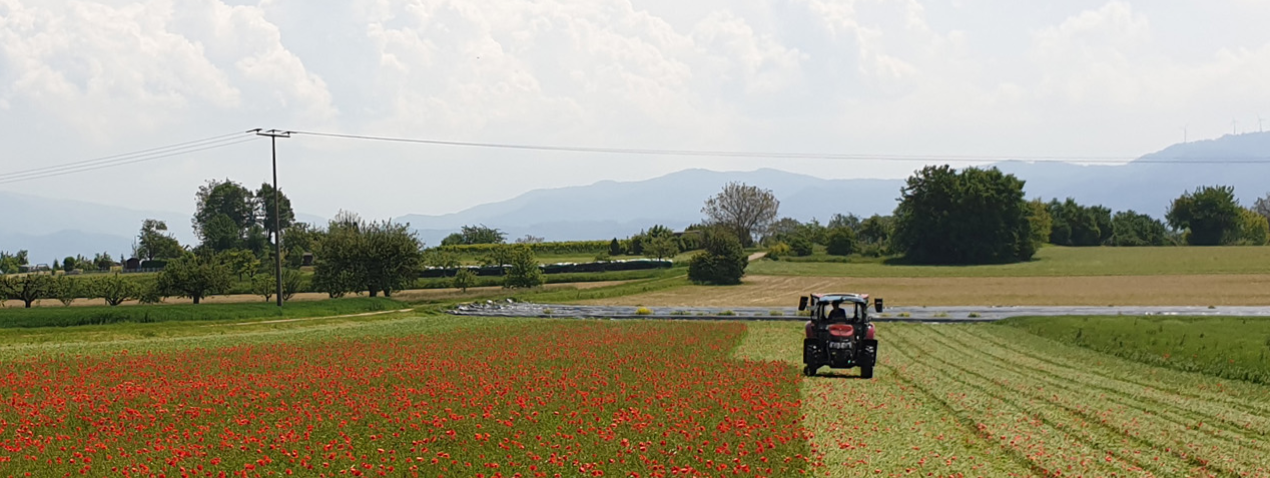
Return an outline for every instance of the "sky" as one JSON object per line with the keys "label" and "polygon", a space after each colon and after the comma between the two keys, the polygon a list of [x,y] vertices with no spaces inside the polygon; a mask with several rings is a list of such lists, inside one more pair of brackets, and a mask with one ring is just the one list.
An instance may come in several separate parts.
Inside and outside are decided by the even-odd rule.
{"label": "sky", "polygon": [[[1270,1],[902,0],[481,0],[336,1],[332,0],[0,0],[0,191],[72,199],[146,210],[193,212],[196,188],[211,178],[227,178],[255,187],[270,178],[270,143],[264,138],[227,147],[93,171],[5,183],[5,174],[232,134],[258,128],[455,141],[586,147],[991,158],[1132,158],[1183,141],[1258,130],[1270,115]],[[652,178],[683,169],[746,170],[773,168],[833,178],[903,178],[922,162],[712,158],[527,151],[364,141],[298,135],[278,141],[279,182],[299,212],[329,217],[344,208],[370,218],[454,212],[535,189]]]}

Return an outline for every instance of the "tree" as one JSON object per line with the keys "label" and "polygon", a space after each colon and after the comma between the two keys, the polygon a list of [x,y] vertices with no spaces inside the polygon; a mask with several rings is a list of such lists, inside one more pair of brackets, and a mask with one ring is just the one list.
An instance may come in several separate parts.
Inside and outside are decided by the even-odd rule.
{"label": "tree", "polygon": [[67,256],[62,262],[62,267],[63,271],[68,273],[74,270],[77,262],[75,257]]}
{"label": "tree", "polygon": [[737,182],[731,182],[724,186],[723,190],[715,196],[707,200],[702,210],[709,224],[726,227],[734,233],[745,248],[753,244],[755,233],[765,230],[777,216],[780,203],[771,191]]}
{"label": "tree", "polygon": [[428,267],[444,269],[452,269],[461,266],[461,261],[458,255],[452,252],[441,250],[433,249],[424,252],[423,264]]}
{"label": "tree", "polygon": [[[254,195],[256,210],[255,215],[259,220],[259,224],[270,238],[275,236],[275,198],[273,185],[267,183],[263,183]],[[286,232],[295,222],[295,217],[291,202],[287,196],[278,189],[278,200],[279,212],[278,219],[282,231]]]}
{"label": "tree", "polygon": [[959,172],[946,165],[926,167],[908,178],[895,214],[895,243],[911,262],[933,264],[971,264],[1016,262],[1030,259],[1035,252],[1027,202],[1023,198],[1023,181],[995,169],[968,168]]}
{"label": "tree", "polygon": [[1057,245],[1072,246],[1097,246],[1109,243],[1114,233],[1114,228],[1112,224],[1111,211],[1107,208],[1100,206],[1083,206],[1079,204],[1072,198],[1068,198],[1063,202],[1059,202],[1056,198],[1046,205],[1052,223],[1049,242]]}
{"label": "tree", "polygon": [[0,277],[0,291],[6,299],[18,300],[23,302],[25,308],[31,308],[32,304],[39,300],[54,297],[56,284],[52,275],[27,274],[21,277]]}
{"label": "tree", "polygon": [[1267,244],[1267,240],[1270,239],[1270,221],[1267,221],[1266,217],[1251,209],[1241,209],[1240,222],[1237,234],[1238,237],[1228,242],[1232,244],[1261,246]]}
{"label": "tree", "polygon": [[828,254],[838,256],[846,256],[855,251],[856,235],[854,229],[844,226],[830,228],[827,234],[826,246]]}
{"label": "tree", "polygon": [[613,238],[609,245],[609,256],[617,256],[622,255],[623,251],[620,243],[617,238]]}
{"label": "tree", "polygon": [[238,247],[240,241],[245,239],[247,231],[258,222],[257,216],[258,206],[252,191],[237,183],[227,179],[223,181],[211,180],[201,186],[196,194],[196,211],[192,221],[195,232],[203,244],[218,252]]}
{"label": "tree", "polygon": [[109,306],[117,306],[128,300],[136,299],[141,293],[141,287],[135,282],[125,278],[118,274],[114,274],[109,276],[95,279],[91,285],[94,296],[104,299]]}
{"label": "tree", "polygon": [[849,214],[845,215],[841,214],[836,214],[831,217],[827,225],[829,229],[841,228],[845,227],[854,230],[858,230],[862,225],[861,219],[857,216],[853,214]]}
{"label": "tree", "polygon": [[673,236],[659,235],[650,239],[643,247],[644,256],[660,260],[664,258],[675,256],[679,252],[679,248],[675,241]]}
{"label": "tree", "polygon": [[1166,219],[1171,227],[1188,231],[1186,238],[1189,245],[1207,246],[1224,244],[1237,236],[1242,214],[1242,209],[1235,200],[1233,187],[1225,186],[1205,186],[1184,194],[1173,201],[1166,215]]}
{"label": "tree", "polygon": [[133,256],[143,260],[168,259],[180,257],[185,251],[177,239],[165,233],[169,229],[164,221],[151,219],[144,220],[133,251]]}
{"label": "tree", "polygon": [[53,296],[65,306],[70,306],[75,299],[83,295],[84,291],[80,279],[75,279],[64,275],[57,278],[53,284]]}
{"label": "tree", "polygon": [[298,222],[283,230],[284,240],[282,246],[284,265],[291,268],[300,268],[303,264],[303,258],[306,253],[313,253],[316,248],[316,244],[325,236],[324,232],[307,223]]}
{"label": "tree", "polygon": [[1112,221],[1113,236],[1110,245],[1119,246],[1162,246],[1167,243],[1168,235],[1168,230],[1162,222],[1147,215],[1128,210],[1116,213]]}
{"label": "tree", "polygon": [[114,260],[108,252],[104,252],[99,254],[96,254],[93,260],[93,265],[99,270],[108,271],[115,264]]}
{"label": "tree", "polygon": [[748,264],[748,258],[740,241],[730,230],[721,228],[713,228],[704,233],[704,251],[694,256],[690,262],[688,276],[691,281],[704,284],[727,285],[739,284]]}
{"label": "tree", "polygon": [[784,217],[769,224],[764,234],[763,242],[770,244],[782,242],[788,243],[793,237],[799,233],[802,226],[802,223],[795,219],[788,217]]}
{"label": "tree", "polygon": [[1270,222],[1270,194],[1265,195],[1267,196],[1255,200],[1253,210],[1260,215],[1266,218]]}
{"label": "tree", "polygon": [[224,252],[219,255],[219,259],[228,267],[230,271],[239,281],[243,280],[244,276],[254,277],[262,265],[262,263],[255,254],[248,250],[237,249]]}
{"label": "tree", "polygon": [[467,289],[475,285],[477,278],[476,274],[468,268],[459,268],[452,280],[452,286],[461,290],[461,292],[466,293]]}
{"label": "tree", "polygon": [[18,260],[18,255],[11,254],[6,252],[0,251],[0,273],[7,274],[18,273],[20,266],[24,264]]}
{"label": "tree", "polygon": [[488,227],[483,225],[471,225],[463,226],[460,232],[449,235],[442,242],[442,246],[459,245],[484,244],[504,244],[506,240],[506,234],[498,229]]}
{"label": "tree", "polygon": [[272,274],[261,274],[254,277],[251,282],[252,293],[256,295],[262,296],[265,302],[270,302],[272,298],[277,291],[276,282]]}
{"label": "tree", "polygon": [[194,304],[199,304],[204,297],[224,293],[231,285],[231,270],[220,258],[210,254],[184,256],[169,262],[159,274],[157,280],[159,288],[174,296],[191,298]]}
{"label": "tree", "polygon": [[343,214],[331,222],[327,234],[317,246],[315,270],[313,279],[315,287],[336,298],[348,292],[366,291],[373,297],[383,292],[386,296],[397,290],[402,290],[416,279],[423,266],[424,256],[416,233],[410,231],[408,225],[388,222],[367,223],[353,214]]}
{"label": "tree", "polygon": [[544,242],[544,238],[527,234],[523,237],[519,238],[514,241],[517,244],[540,244]]}
{"label": "tree", "polygon": [[1028,202],[1028,219],[1031,230],[1030,237],[1033,243],[1033,248],[1039,250],[1051,237],[1053,229],[1053,219],[1049,212],[1047,204],[1038,198]]}
{"label": "tree", "polygon": [[531,248],[525,245],[517,245],[510,248],[510,258],[509,267],[504,278],[504,288],[532,288],[544,284],[544,275]]}

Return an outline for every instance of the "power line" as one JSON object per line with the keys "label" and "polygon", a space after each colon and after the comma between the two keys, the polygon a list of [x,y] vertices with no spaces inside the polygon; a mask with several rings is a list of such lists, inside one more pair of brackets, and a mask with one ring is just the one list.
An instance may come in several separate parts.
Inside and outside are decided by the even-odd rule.
{"label": "power line", "polygon": [[1145,159],[1111,156],[998,156],[858,154],[791,153],[653,149],[633,148],[608,148],[594,147],[453,141],[300,131],[291,131],[297,135],[304,135],[348,139],[463,147],[560,152],[668,156],[696,156],[769,159],[801,159],[900,162],[939,162],[943,161],[981,163],[1008,161],[1053,162],[1068,162],[1098,164],[1120,164],[1129,162],[1159,164],[1270,164],[1270,157],[1258,158],[1226,158],[1214,157],[1190,159]]}
{"label": "power line", "polygon": [[243,133],[235,133],[121,154],[10,173],[0,174],[0,184],[4,184],[59,176],[108,168],[169,158],[197,152],[221,148],[258,140],[257,136],[243,137]]}

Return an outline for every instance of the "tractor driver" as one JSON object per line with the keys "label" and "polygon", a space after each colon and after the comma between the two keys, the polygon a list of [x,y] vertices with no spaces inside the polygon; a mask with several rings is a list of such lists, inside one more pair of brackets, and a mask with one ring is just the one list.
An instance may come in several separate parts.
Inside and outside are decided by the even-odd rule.
{"label": "tractor driver", "polygon": [[832,309],[828,315],[828,320],[846,320],[846,314],[845,310],[840,307],[842,301],[833,301],[832,304]]}

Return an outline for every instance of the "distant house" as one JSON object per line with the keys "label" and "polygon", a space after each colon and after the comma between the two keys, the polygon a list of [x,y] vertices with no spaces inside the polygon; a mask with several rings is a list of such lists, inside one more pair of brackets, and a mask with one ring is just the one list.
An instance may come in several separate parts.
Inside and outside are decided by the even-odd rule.
{"label": "distant house", "polygon": [[125,272],[132,272],[139,271],[141,267],[141,259],[133,257],[126,260],[123,266]]}

